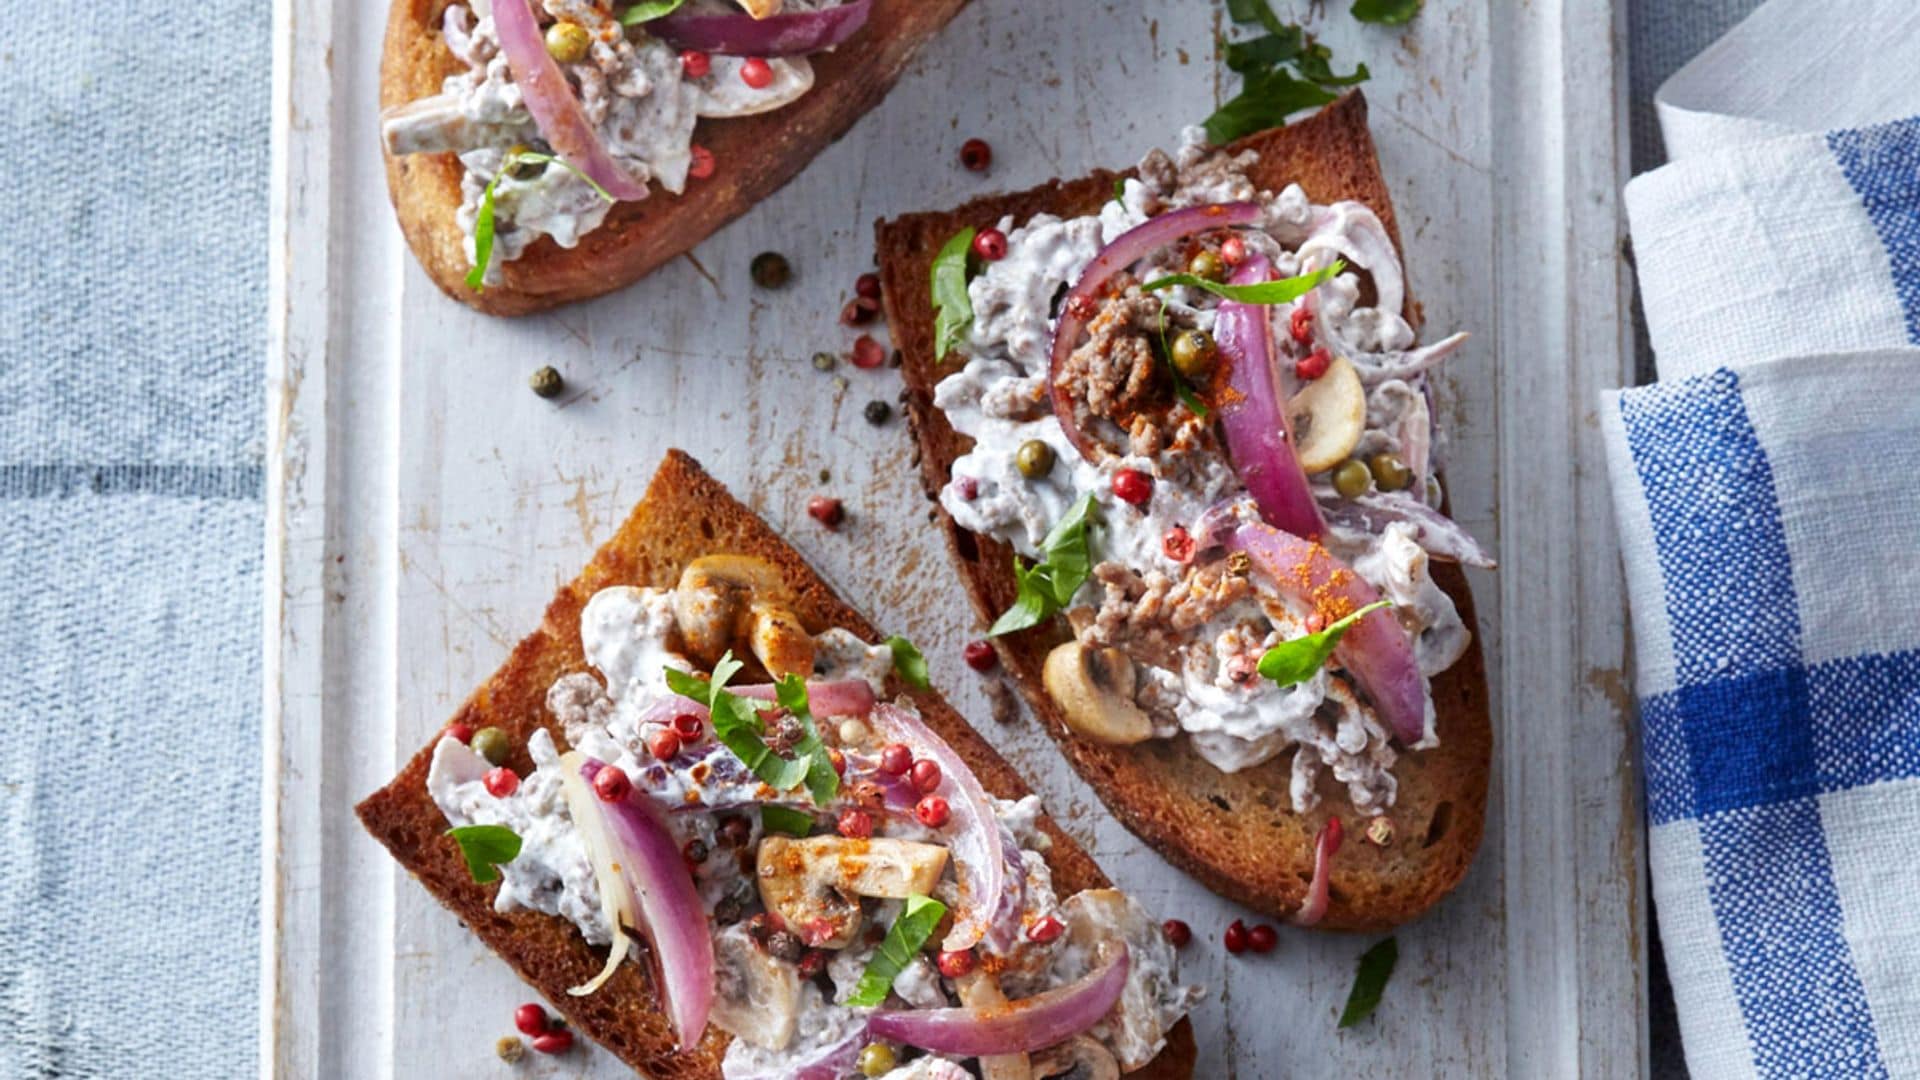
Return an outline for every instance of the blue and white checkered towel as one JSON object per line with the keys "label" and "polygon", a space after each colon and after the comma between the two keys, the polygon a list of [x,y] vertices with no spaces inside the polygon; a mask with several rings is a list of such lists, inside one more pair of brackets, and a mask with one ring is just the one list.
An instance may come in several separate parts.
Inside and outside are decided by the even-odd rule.
{"label": "blue and white checkered towel", "polygon": [[1655,902],[1690,1070],[1695,1077],[1920,1077],[1920,114],[1920,3],[1773,0],[1665,85],[1658,100],[1672,164],[1632,181],[1626,195],[1644,305],[1662,382],[1608,396],[1603,413],[1634,618]]}

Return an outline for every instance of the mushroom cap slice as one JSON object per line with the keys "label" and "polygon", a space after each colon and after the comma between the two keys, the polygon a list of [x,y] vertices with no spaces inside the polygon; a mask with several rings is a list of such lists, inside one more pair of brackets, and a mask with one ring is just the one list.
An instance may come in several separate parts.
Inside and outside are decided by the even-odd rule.
{"label": "mushroom cap slice", "polygon": [[1351,454],[1365,430],[1367,395],[1356,370],[1346,358],[1336,356],[1325,373],[1308,383],[1290,399],[1286,407],[1295,438],[1295,452],[1303,470],[1310,475],[1327,471],[1338,465]]}
{"label": "mushroom cap slice", "polygon": [[1056,647],[1048,656],[1043,666],[1043,682],[1048,692],[1060,706],[1070,727],[1082,736],[1110,745],[1131,745],[1152,737],[1152,722],[1134,701],[1135,674],[1131,660],[1117,649],[1089,647],[1075,640]]}
{"label": "mushroom cap slice", "polygon": [[709,1018],[717,1026],[752,1045],[772,1052],[786,1048],[796,1028],[801,982],[795,965],[775,957],[755,943],[741,924],[735,924],[715,935],[716,993]]}
{"label": "mushroom cap slice", "polygon": [[858,897],[897,899],[930,894],[945,868],[949,852],[942,846],[889,838],[856,839],[830,835],[798,839],[774,835],[763,839],[757,854],[756,876],[762,901],[811,947],[843,948],[854,940],[864,920]]}

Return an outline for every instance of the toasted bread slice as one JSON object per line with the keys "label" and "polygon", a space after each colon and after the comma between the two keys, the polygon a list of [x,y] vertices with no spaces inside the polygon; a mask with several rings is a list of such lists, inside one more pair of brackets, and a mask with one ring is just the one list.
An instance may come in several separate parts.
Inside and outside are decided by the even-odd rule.
{"label": "toasted bread slice", "polygon": [[[1342,787],[1323,775],[1321,807],[1306,816],[1293,813],[1288,797],[1290,756],[1236,774],[1226,774],[1197,756],[1185,739],[1155,740],[1121,748],[1075,737],[1042,684],[1042,665],[1050,649],[1070,636],[1062,618],[995,642],[1002,660],[1045,728],[1116,816],[1147,843],[1219,894],[1257,909],[1283,915],[1300,907],[1311,879],[1313,839],[1326,818],[1346,813],[1345,825],[1358,826]],[[1467,655],[1433,682],[1440,748],[1403,754],[1395,767],[1400,793],[1390,816],[1398,835],[1385,847],[1365,843],[1354,829],[1333,864],[1331,907],[1320,926],[1333,929],[1380,929],[1403,923],[1431,906],[1463,877],[1483,834],[1491,739],[1484,666],[1477,637]],[[955,367],[935,364],[929,278],[932,259],[947,238],[968,225],[985,227],[1010,214],[1017,224],[1041,212],[1070,217],[1098,211],[1122,173],[1101,171],[1079,180],[1054,182],[1022,193],[984,197],[951,212],[913,214],[877,224],[878,257],[893,340],[904,355],[908,415],[916,438],[925,490],[936,501],[956,459],[972,447],[932,404],[933,387]],[[1299,124],[1255,134],[1234,145],[1260,154],[1249,176],[1269,191],[1297,181],[1316,203],[1355,199],[1374,209],[1398,244],[1397,226],[1366,123],[1366,104],[1356,90]],[[988,622],[1012,605],[1017,592],[1010,546],[959,528],[942,510],[951,550],[979,617]],[[1454,600],[1469,628],[1475,626],[1471,594],[1458,567],[1435,563],[1433,575]]]}
{"label": "toasted bread slice", "polygon": [[[470,268],[455,215],[460,203],[463,168],[454,154],[386,155],[390,196],[408,244],[433,281],[450,296],[490,315],[523,315],[608,293],[630,284],[687,250],[782,186],[885,96],[917,49],[939,31],[967,0],[875,0],[867,24],[841,48],[812,56],[816,85],[795,102],[763,115],[699,122],[695,141],[713,152],[719,167],[709,180],[690,180],[686,191],[677,197],[654,186],[647,199],[614,205],[604,222],[569,250],[544,236],[513,261],[501,264],[504,280],[477,292],[464,283]],[[444,79],[461,67],[441,39],[440,19],[448,0],[394,0],[388,18],[381,72],[381,108],[386,109],[438,93]]]}
{"label": "toasted bread slice", "polygon": [[[509,764],[523,775],[533,767],[525,748],[530,733],[544,726],[563,747],[563,733],[545,706],[546,690],[562,675],[588,670],[580,642],[579,619],[586,602],[600,589],[614,585],[672,586],[691,559],[713,553],[752,554],[777,565],[796,598],[795,608],[811,633],[838,626],[872,643],[882,639],[873,626],[840,598],[796,552],[686,454],[670,450],[639,505],[575,580],[558,590],[539,628],[519,643],[504,663],[449,721],[504,729],[515,749]],[[418,751],[394,781],[356,807],[362,823],[419,881],[583,1032],[640,1072],[657,1080],[717,1078],[729,1036],[711,1026],[700,1045],[681,1054],[640,964],[625,964],[598,992],[586,997],[569,996],[566,989],[586,982],[601,969],[604,958],[566,919],[527,910],[503,915],[492,908],[497,885],[474,883],[454,842],[443,835],[449,825],[425,788],[433,744]],[[887,690],[911,697],[926,721],[968,761],[988,791],[1011,800],[1027,793],[1025,782],[936,692],[911,690],[895,678]],[[1049,818],[1040,823],[1053,843],[1046,857],[1060,896],[1109,884],[1094,860]],[[1184,1019],[1170,1032],[1166,1049],[1135,1076],[1160,1080],[1191,1076],[1196,1050],[1190,1022]]]}

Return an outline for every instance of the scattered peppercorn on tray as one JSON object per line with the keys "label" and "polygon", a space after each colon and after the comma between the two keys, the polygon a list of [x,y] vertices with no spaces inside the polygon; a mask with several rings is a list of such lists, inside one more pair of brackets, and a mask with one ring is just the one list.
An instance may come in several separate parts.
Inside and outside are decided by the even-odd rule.
{"label": "scattered peppercorn on tray", "polygon": [[1227,952],[1231,924],[1262,922],[1164,864],[1104,811],[970,643],[981,637],[918,479],[884,327],[862,291],[876,220],[1135,162],[1236,92],[1214,43],[1230,26],[1217,4],[1099,3],[1066,25],[1055,6],[975,0],[919,55],[886,101],[757,208],[635,286],[594,301],[518,320],[494,320],[447,299],[413,262],[391,220],[375,110],[382,21],[320,0],[276,5],[277,71],[266,566],[261,1070],[270,1076],[625,1076],[629,1070],[588,1042],[505,1065],[496,1052],[532,992],[361,832],[351,806],[385,784],[540,620],[547,601],[627,516],[668,447],[684,447],[789,540],[873,624],[919,645],[937,688],[991,741],[1109,876],[1151,908],[1188,926],[1180,974],[1210,991],[1192,1014],[1201,1076],[1510,1075],[1632,1071],[1644,1056],[1644,903],[1618,564],[1591,408],[1631,370],[1615,195],[1623,169],[1612,6],[1547,0],[1496,18],[1483,3],[1433,0],[1405,27],[1361,26],[1336,5],[1275,4],[1330,46],[1342,72],[1364,60],[1373,131],[1428,324],[1475,331],[1438,388],[1451,439],[1443,449],[1456,517],[1500,550],[1499,576],[1473,576],[1497,733],[1492,804],[1480,859],[1452,897],[1394,935],[1399,960],[1370,1019],[1338,1027],[1359,962],[1383,937],[1279,932],[1271,951]]}

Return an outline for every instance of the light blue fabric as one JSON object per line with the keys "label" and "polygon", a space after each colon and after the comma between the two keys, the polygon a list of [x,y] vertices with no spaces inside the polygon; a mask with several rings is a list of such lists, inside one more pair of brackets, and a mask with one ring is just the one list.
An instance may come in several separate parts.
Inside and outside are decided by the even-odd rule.
{"label": "light blue fabric", "polygon": [[[1665,381],[1606,396],[1602,414],[1634,623],[1653,888],[1690,1069],[1699,1078],[1920,1077],[1920,779],[1920,487],[1920,126],[1917,118],[1786,135],[1766,113],[1728,114],[1721,131],[1760,134],[1693,144],[1673,164],[1635,179],[1625,193],[1651,337]],[[1748,58],[1756,44],[1797,54],[1792,38],[1753,34],[1754,22],[1687,87],[1691,138],[1713,133],[1700,87],[1780,79]],[[1816,0],[1776,0],[1757,20],[1820,19]],[[1888,41],[1893,25],[1864,19],[1855,32]]]}
{"label": "light blue fabric", "polygon": [[242,1077],[256,1071],[261,490],[270,52],[268,7],[213,0],[189,5],[8,4],[0,62],[0,110],[12,149],[0,250],[0,907],[0,1077]]}

